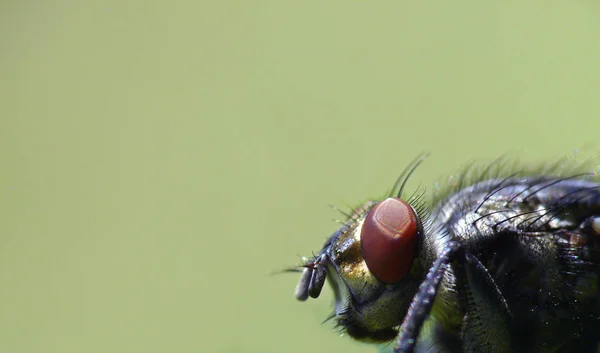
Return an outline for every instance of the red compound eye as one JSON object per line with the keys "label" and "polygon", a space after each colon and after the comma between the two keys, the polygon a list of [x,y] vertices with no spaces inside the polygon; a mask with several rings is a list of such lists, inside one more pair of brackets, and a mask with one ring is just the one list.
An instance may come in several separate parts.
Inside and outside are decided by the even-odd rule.
{"label": "red compound eye", "polygon": [[414,258],[414,252],[418,229],[418,222],[415,212],[408,203],[398,198],[388,198],[374,206],[366,216],[361,231],[361,248],[363,257],[371,273],[380,280],[387,283],[395,283],[402,279],[408,272]]}

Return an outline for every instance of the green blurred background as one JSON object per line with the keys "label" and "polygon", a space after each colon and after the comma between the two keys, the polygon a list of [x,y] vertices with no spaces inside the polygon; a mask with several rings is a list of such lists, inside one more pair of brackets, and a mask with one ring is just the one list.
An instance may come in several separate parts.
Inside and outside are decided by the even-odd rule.
{"label": "green blurred background", "polygon": [[0,9],[0,353],[37,352],[253,352],[373,352],[377,349],[337,337],[331,324],[320,324],[330,311],[330,290],[320,300],[298,303],[293,296],[297,275],[268,276],[271,272],[298,263],[299,257],[317,249],[336,226],[330,204],[356,203],[387,190],[403,167],[423,149],[433,153],[412,179],[428,185],[449,175],[469,160],[488,160],[512,150],[532,160],[554,159],[597,139],[600,126],[600,3],[594,0],[312,1],[103,1],[2,1]]}

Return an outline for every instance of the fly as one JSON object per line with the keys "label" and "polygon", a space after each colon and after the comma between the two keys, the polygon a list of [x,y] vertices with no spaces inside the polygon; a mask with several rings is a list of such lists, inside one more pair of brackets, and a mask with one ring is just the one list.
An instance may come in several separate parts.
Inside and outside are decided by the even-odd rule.
{"label": "fly", "polygon": [[302,272],[295,294],[298,301],[319,297],[326,280],[331,284],[335,298],[334,318],[341,331],[358,340],[378,343],[393,342],[393,352],[596,352],[600,339],[600,185],[594,181],[595,173],[565,174],[558,167],[529,171],[523,170],[507,175],[504,160],[498,160],[481,173],[467,172],[445,192],[426,202],[421,187],[408,198],[404,193],[406,182],[424,159],[424,154],[408,165],[386,198],[367,202],[354,210],[318,253],[301,264]]}

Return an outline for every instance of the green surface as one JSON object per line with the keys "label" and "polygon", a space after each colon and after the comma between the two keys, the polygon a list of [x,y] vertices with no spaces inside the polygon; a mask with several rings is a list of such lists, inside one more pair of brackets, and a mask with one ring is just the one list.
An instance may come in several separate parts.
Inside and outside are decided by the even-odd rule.
{"label": "green surface", "polygon": [[272,271],[293,265],[316,249],[336,227],[329,204],[354,204],[388,189],[401,169],[422,149],[433,153],[412,180],[427,185],[473,159],[489,159],[513,150],[531,160],[553,159],[597,139],[600,129],[600,4],[596,1],[455,0],[451,1],[135,1],[2,1],[0,8],[0,353],[180,352],[259,353],[280,352],[373,352],[377,349],[337,337],[330,324],[320,324],[330,311],[330,291],[320,300],[300,303],[293,298],[296,275],[268,276]]}

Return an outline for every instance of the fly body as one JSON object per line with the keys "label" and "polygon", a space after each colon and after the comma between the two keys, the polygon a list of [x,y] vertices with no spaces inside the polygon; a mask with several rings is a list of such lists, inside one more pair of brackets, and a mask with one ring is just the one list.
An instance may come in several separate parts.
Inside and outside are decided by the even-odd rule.
{"label": "fly body", "polygon": [[387,196],[379,200],[370,201],[355,210],[315,256],[304,260],[301,278],[296,290],[298,300],[318,297],[326,281],[330,282],[335,298],[334,318],[341,331],[358,340],[378,343],[393,342],[393,352],[596,352],[600,341],[600,188],[593,174],[565,174],[562,169],[529,171],[518,170],[508,176],[502,163],[496,162],[479,174],[465,172],[460,181],[427,203],[419,190],[409,197],[402,196],[405,182],[424,158],[419,157],[410,165]]}

